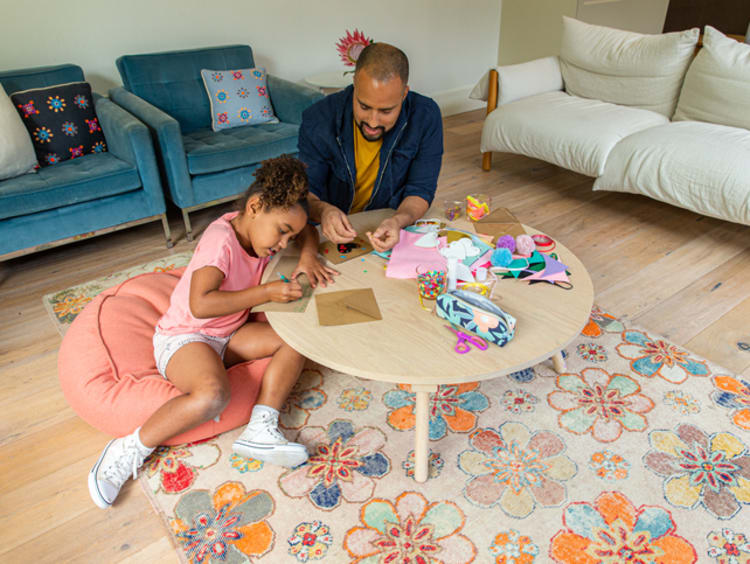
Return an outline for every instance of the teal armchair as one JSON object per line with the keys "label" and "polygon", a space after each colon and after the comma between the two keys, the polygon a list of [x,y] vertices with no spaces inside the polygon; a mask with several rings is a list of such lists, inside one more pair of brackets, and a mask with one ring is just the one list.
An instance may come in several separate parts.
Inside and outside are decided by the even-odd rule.
{"label": "teal armchair", "polygon": [[323,96],[318,91],[269,75],[267,84],[272,107],[280,123],[265,123],[232,128],[214,132],[211,128],[210,104],[200,73],[201,69],[225,70],[255,67],[251,48],[245,44],[218,47],[124,56],[117,59],[116,63],[124,85],[110,90],[110,98],[148,125],[154,137],[162,173],[170,198],[182,211],[187,239],[192,241],[192,231],[189,218],[190,211],[238,198],[253,181],[253,173],[263,160],[285,154],[296,154],[299,125],[303,110]]}
{"label": "teal armchair", "polygon": [[[153,146],[148,128],[137,119],[107,98],[94,93],[94,103],[109,152],[87,155],[42,168],[38,172],[0,181],[0,260],[7,259],[150,221],[161,220],[168,247],[173,246],[165,211],[165,203]],[[0,71],[0,83],[9,95],[19,91],[85,80],[80,66],[66,64],[56,66]]]}

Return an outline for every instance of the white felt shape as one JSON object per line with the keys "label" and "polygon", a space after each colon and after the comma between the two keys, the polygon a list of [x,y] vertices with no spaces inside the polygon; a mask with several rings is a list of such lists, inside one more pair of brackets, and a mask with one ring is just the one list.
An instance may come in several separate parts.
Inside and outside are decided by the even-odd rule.
{"label": "white felt shape", "polygon": [[463,245],[466,251],[466,257],[472,257],[480,255],[480,250],[478,247],[474,246],[472,240],[469,238],[462,238],[456,242]]}
{"label": "white felt shape", "polygon": [[439,252],[446,258],[455,258],[460,261],[464,260],[466,257],[466,251],[464,245],[457,245],[458,241],[455,241],[446,247],[442,248]]}
{"label": "white felt shape", "polygon": [[417,240],[416,240],[414,244],[419,247],[426,248],[433,248],[437,247],[439,242],[438,235],[436,231],[431,232],[427,233]]}
{"label": "white felt shape", "polygon": [[461,281],[468,282],[476,282],[468,266],[459,261],[456,268],[456,278]]}

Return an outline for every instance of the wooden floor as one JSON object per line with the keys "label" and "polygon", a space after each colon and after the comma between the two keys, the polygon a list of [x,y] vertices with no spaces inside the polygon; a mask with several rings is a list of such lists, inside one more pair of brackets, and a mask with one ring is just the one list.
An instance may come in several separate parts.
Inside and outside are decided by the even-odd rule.
{"label": "wooden floor", "polygon": [[[109,438],[78,419],[63,399],[57,380],[56,361],[60,338],[42,305],[42,295],[168,254],[158,222],[2,263],[0,268],[0,562],[177,562],[164,528],[136,483],[127,483],[115,507],[103,512],[90,501],[86,484],[87,472]],[[493,204],[511,208],[520,220],[552,235],[577,254],[590,271],[599,305],[720,364],[733,372],[750,376],[750,352],[738,349],[737,341],[750,341],[750,227],[720,221],[633,195],[591,191],[594,180],[536,160],[513,155],[495,154],[492,171],[482,172],[478,150],[483,111],[476,111],[445,119],[445,153],[436,202],[479,190],[492,196]],[[189,249],[178,213],[171,214],[172,233],[181,239],[171,253]],[[200,232],[222,209],[213,208],[192,214],[195,229]]]}

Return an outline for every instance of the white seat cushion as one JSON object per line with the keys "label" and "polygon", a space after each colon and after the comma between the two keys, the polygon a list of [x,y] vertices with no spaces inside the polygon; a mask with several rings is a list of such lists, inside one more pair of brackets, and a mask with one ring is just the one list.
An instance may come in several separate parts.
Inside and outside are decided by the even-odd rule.
{"label": "white seat cushion", "polygon": [[739,223],[750,225],[750,132],[744,129],[692,121],[681,121],[637,133],[623,140],[610,152],[603,175],[596,180],[593,189],[637,193],[703,214]]}
{"label": "white seat cushion", "polygon": [[516,153],[537,158],[592,177],[600,176],[609,152],[620,140],[637,131],[668,123],[668,119],[663,115],[646,110],[624,107],[604,102],[571,96],[563,92],[548,92],[516,101],[499,107],[488,115],[484,124],[481,141],[481,152],[496,151]]}

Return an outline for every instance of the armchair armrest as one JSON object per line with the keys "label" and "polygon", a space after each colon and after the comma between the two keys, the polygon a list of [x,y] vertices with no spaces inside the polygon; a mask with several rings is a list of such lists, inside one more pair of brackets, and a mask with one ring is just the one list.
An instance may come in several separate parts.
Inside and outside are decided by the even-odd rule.
{"label": "armchair armrest", "polygon": [[109,152],[120,159],[127,162],[136,167],[143,184],[143,188],[149,197],[151,215],[161,214],[165,212],[165,202],[151,138],[148,128],[136,118],[108,99],[96,94],[94,98],[95,110],[105,136]]}
{"label": "armchair armrest", "polygon": [[320,99],[324,97],[320,92],[314,89],[291,82],[269,74],[267,80],[270,98],[276,115],[280,121],[290,123],[301,124],[302,118],[302,112],[308,107]]}
{"label": "armchair armrest", "polygon": [[[495,68],[497,79],[492,81],[497,88],[498,92],[497,104],[502,105],[523,98],[551,91],[563,90],[563,81],[558,57],[552,56],[534,60],[524,63],[513,65],[499,66]],[[469,96],[471,99],[488,100],[490,93],[490,71],[487,72],[475,86]],[[488,108],[488,112],[495,108]]]}
{"label": "armchair armrest", "polygon": [[134,115],[148,126],[156,137],[172,200],[181,208],[189,207],[196,204],[186,158],[180,126],[176,119],[122,87],[116,87],[109,91],[110,98],[117,104]]}

